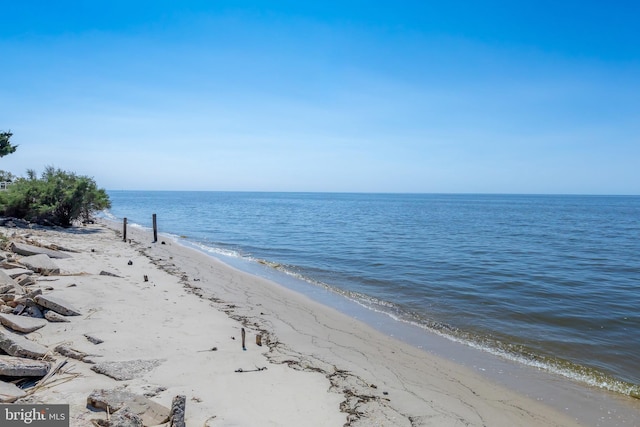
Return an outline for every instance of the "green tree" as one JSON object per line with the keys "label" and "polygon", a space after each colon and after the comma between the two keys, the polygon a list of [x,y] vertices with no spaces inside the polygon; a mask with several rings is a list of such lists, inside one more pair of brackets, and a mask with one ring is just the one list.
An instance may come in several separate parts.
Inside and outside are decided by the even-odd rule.
{"label": "green tree", "polygon": [[10,143],[10,138],[14,135],[10,132],[0,132],[0,158],[15,152],[18,146],[16,144],[15,146]]}
{"label": "green tree", "polygon": [[17,177],[10,172],[2,170],[0,170],[0,182],[13,182]]}
{"label": "green tree", "polygon": [[20,178],[3,193],[0,202],[4,215],[21,218],[38,223],[68,227],[76,220],[88,221],[93,213],[110,207],[110,201],[104,189],[99,189],[92,178],[56,169],[50,166],[46,168],[40,179],[33,170],[27,170],[27,178]]}

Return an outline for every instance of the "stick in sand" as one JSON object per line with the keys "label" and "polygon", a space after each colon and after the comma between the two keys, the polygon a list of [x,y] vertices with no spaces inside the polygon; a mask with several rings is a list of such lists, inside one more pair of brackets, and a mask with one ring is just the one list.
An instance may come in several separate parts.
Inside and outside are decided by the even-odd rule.
{"label": "stick in sand", "polygon": [[245,342],[245,329],[243,328],[241,328],[242,347],[242,348],[245,352],[246,351]]}

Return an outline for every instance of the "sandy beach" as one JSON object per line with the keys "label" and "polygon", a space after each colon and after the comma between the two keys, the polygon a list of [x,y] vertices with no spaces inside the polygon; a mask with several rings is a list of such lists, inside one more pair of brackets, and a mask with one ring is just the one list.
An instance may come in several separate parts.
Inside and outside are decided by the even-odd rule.
{"label": "sandy beach", "polygon": [[[119,388],[144,396],[170,409],[174,396],[186,396],[186,426],[542,426],[614,425],[599,422],[590,423],[487,380],[475,371],[391,338],[356,320],[272,282],[234,269],[211,257],[162,237],[154,244],[148,232],[130,227],[124,242],[120,225],[107,222],[64,230],[1,228],[2,233],[17,241],[66,249],[71,257],[55,260],[62,273],[38,277],[33,287],[68,301],[81,312],[64,323],[50,323],[25,337],[49,348],[56,362],[66,359],[52,350],[62,344],[88,355],[84,360],[68,359],[68,363],[43,387],[20,401],[32,403],[69,403],[72,426],[92,426],[91,420],[108,418],[106,412],[87,407],[87,398],[94,390]],[[144,361],[150,366],[130,379],[118,380],[90,369],[98,363]],[[98,344],[91,342],[87,336],[103,341]],[[246,336],[243,349],[242,330]]]}

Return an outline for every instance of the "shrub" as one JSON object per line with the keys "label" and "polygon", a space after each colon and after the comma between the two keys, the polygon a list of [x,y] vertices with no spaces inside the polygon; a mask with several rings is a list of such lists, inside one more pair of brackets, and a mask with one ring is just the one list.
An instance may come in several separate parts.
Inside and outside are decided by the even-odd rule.
{"label": "shrub", "polygon": [[110,207],[110,201],[104,189],[99,189],[92,178],[75,174],[51,167],[47,167],[39,180],[33,170],[27,171],[27,178],[19,178],[0,195],[0,206],[5,216],[11,216],[42,224],[70,227],[75,220],[89,221],[93,213]]}

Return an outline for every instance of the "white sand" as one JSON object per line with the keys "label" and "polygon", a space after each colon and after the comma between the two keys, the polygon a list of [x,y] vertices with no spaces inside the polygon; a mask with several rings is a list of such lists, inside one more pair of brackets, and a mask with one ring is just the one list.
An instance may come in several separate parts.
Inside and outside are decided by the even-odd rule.
{"label": "white sand", "polygon": [[[572,417],[492,383],[472,371],[388,337],[355,320],[274,283],[233,269],[210,257],[167,240],[152,244],[150,234],[129,227],[130,244],[104,225],[92,225],[70,232],[17,230],[17,234],[32,234],[31,239],[76,250],[71,259],[55,260],[65,275],[43,278],[39,285],[51,286],[55,294],[70,301],[82,312],[82,316],[71,318],[71,323],[49,324],[29,338],[51,347],[66,341],[72,348],[92,354],[94,362],[145,359],[163,359],[159,366],[142,377],[121,382],[91,371],[89,364],[69,358],[69,366],[81,376],[37,393],[33,397],[47,403],[70,403],[72,425],[90,425],[88,419],[105,417],[105,413],[88,411],[86,398],[93,389],[123,387],[140,394],[160,390],[151,399],[170,408],[173,397],[182,393],[187,396],[186,418],[187,426],[567,426],[579,425]],[[241,348],[240,329],[244,327],[247,333],[246,352]],[[87,333],[105,341],[95,346],[84,337]],[[255,336],[262,333],[264,346],[256,346]],[[99,271],[108,271],[122,277],[101,276]]]}

